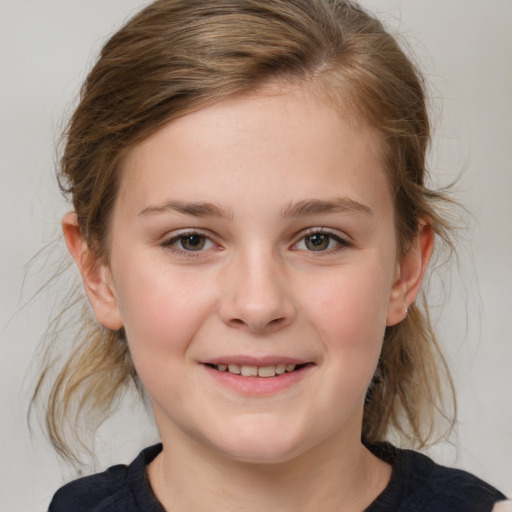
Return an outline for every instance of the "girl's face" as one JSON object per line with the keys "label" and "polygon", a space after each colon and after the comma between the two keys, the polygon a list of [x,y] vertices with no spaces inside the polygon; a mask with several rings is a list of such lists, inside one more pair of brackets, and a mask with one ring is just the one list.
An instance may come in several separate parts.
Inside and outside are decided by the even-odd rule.
{"label": "girl's face", "polygon": [[174,121],[131,151],[124,165],[121,184],[112,219],[109,267],[105,273],[103,298],[90,299],[100,322],[112,328],[124,327],[137,372],[151,398],[162,439],[227,455],[233,459],[259,462],[288,460],[316,446],[359,442],[364,398],[379,358],[385,327],[401,321],[416,292],[410,276],[418,266],[417,256],[398,262],[392,199],[379,154],[380,142],[377,134],[341,117],[332,107],[318,101],[298,86],[272,93],[260,93],[227,100]]}

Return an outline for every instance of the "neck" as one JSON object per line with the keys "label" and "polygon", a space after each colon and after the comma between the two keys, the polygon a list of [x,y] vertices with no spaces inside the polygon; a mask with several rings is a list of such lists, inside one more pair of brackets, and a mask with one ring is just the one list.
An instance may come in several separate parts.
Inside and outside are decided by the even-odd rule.
{"label": "neck", "polygon": [[191,441],[174,439],[168,443],[163,439],[164,450],[149,467],[148,474],[155,494],[166,510],[179,510],[185,512],[193,512],[201,510],[213,510],[254,512],[264,510],[278,510],[282,512],[292,512],[319,510],[319,502],[323,512],[358,512],[366,508],[386,486],[390,478],[391,468],[373,455],[359,442],[339,444],[326,443],[289,461],[269,464],[256,464],[234,460],[222,454],[202,447],[199,454]]}

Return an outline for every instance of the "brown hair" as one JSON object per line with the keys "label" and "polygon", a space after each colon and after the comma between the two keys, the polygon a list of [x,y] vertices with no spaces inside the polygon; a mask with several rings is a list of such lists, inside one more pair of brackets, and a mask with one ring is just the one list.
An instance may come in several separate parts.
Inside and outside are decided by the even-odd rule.
{"label": "brown hair", "polygon": [[[437,204],[447,198],[425,186],[425,159],[430,133],[423,82],[413,64],[380,22],[349,0],[157,0],[135,16],[105,44],[100,56],[81,89],[80,101],[66,130],[66,142],[58,175],[62,191],[71,197],[83,235],[97,255],[108,259],[109,220],[118,187],[120,165],[127,152],[168,122],[234,94],[243,93],[269,82],[283,80],[305,84],[379,131],[383,141],[383,157],[395,201],[397,241],[402,255],[417,234],[419,219],[428,219],[437,235],[449,242],[449,225],[437,212]],[[368,442],[382,441],[393,431],[415,443],[425,444],[433,432],[435,411],[442,411],[441,381],[443,373],[452,384],[429,321],[426,305],[413,305],[405,321],[386,330],[380,365],[368,393],[363,420],[363,439]],[[122,388],[131,382],[139,385],[123,331],[111,332],[98,325],[87,309],[84,319],[87,328],[81,329],[74,348],[51,387],[46,416],[47,427],[54,446],[65,457],[73,457],[64,430],[65,421],[97,410],[107,415]],[[48,364],[38,383],[35,396],[39,395],[48,377]]]}

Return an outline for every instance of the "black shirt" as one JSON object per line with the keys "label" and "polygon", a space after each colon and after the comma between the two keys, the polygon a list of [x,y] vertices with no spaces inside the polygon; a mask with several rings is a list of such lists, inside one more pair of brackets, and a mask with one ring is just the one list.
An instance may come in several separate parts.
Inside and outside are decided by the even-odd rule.
{"label": "black shirt", "polygon": [[[366,510],[366,512],[490,512],[496,502],[506,499],[504,495],[478,478],[466,472],[441,466],[422,454],[408,450],[399,450],[388,444],[383,444],[368,447],[374,454],[392,466],[392,476],[387,487]],[[121,465],[114,466],[102,473],[78,479],[62,487],[55,495],[48,512],[164,512],[163,508],[156,498],[151,488],[146,469],[149,464],[163,449],[159,444],[143,450],[129,466]]]}

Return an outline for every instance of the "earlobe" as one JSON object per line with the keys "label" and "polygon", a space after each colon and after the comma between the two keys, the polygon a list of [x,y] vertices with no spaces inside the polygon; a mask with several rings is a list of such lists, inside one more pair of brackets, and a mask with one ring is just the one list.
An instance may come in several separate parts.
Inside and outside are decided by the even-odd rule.
{"label": "earlobe", "polygon": [[98,322],[107,329],[114,330],[120,329],[123,325],[114,288],[111,281],[110,272],[107,266],[95,253],[87,243],[78,224],[76,212],[69,212],[62,218],[62,228],[67,247],[80,272],[85,290]]}
{"label": "earlobe", "polygon": [[434,244],[434,231],[431,224],[421,220],[419,224],[418,234],[412,243],[409,249],[402,259],[399,265],[397,278],[392,288],[388,305],[388,309],[386,325],[389,326],[395,325],[402,321],[407,315],[407,310],[415,300],[419,293],[427,267],[433,252]]}

